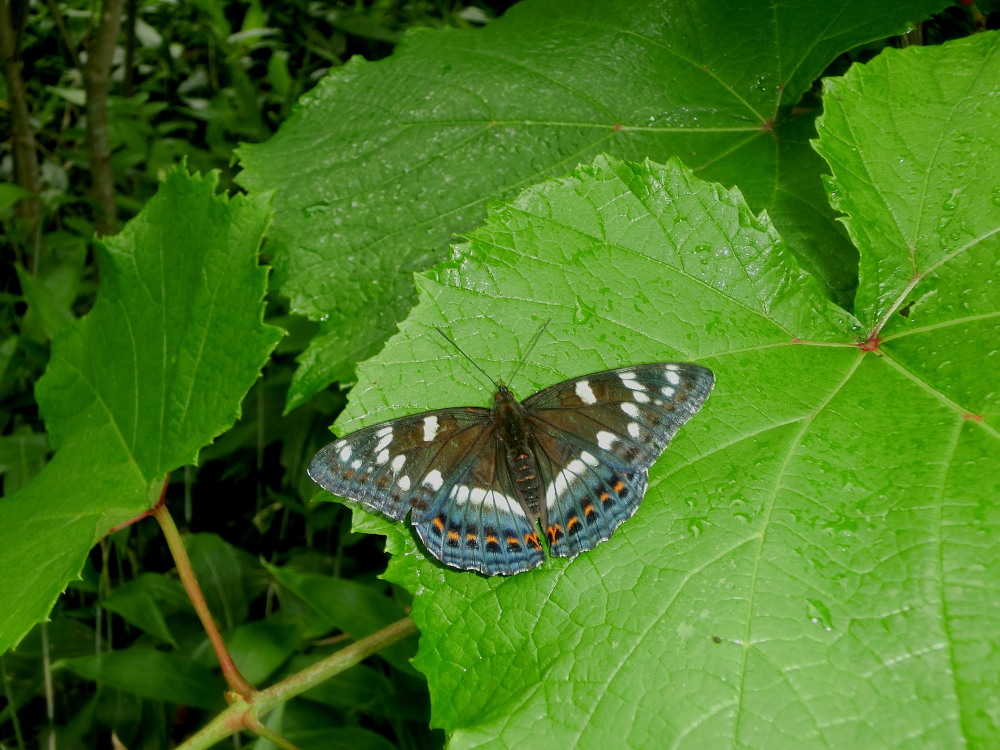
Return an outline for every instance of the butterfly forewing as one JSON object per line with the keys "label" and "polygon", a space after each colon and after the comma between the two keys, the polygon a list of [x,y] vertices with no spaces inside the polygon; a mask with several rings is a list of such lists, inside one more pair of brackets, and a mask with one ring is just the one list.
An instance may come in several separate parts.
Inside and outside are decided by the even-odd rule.
{"label": "butterfly forewing", "polygon": [[712,389],[714,377],[709,369],[693,364],[655,363],[599,372],[565,381],[542,390],[525,399],[523,403],[535,428],[590,451],[604,462],[630,469],[650,466],[665,449],[678,429],[700,409]]}
{"label": "butterfly forewing", "polygon": [[[361,430],[322,448],[310,464],[309,474],[321,487],[399,520],[408,513],[427,551],[448,565],[489,574],[512,574],[538,566],[544,559],[537,522],[554,556],[572,556],[609,538],[617,526],[634,513],[646,490],[648,468],[667,446],[679,427],[700,409],[715,383],[711,371],[698,365],[655,363],[599,372],[558,383],[523,400],[520,410],[502,385],[493,410],[472,407],[443,409],[405,417]],[[541,501],[536,513],[518,487],[528,487],[539,481]],[[500,436],[524,434],[526,447],[511,451]],[[500,402],[505,401],[503,431],[497,428]],[[516,420],[515,430],[504,419]],[[516,479],[510,462],[518,465]]]}
{"label": "butterfly forewing", "polygon": [[465,464],[476,461],[476,456],[471,454],[473,445],[485,443],[489,436],[482,433],[491,423],[488,408],[469,408],[442,409],[409,416],[365,428],[327,445],[316,454],[307,471],[315,482],[332,493],[358,501],[397,520],[401,520],[413,508],[415,521],[437,503],[440,486],[464,469]]}

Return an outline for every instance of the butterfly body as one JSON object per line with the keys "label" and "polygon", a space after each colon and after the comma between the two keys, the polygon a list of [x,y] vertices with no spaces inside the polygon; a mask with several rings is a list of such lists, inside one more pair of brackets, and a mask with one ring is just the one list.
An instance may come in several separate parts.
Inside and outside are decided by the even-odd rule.
{"label": "butterfly body", "polygon": [[710,370],[694,364],[654,363],[599,372],[557,383],[519,402],[501,381],[492,408],[460,407],[414,414],[360,430],[322,448],[310,463],[309,474],[323,488],[401,521],[408,514],[427,550],[445,564],[490,575],[509,575],[538,566],[545,558],[539,533],[539,523],[551,556],[573,556],[609,538],[617,526],[633,514],[646,490],[648,467],[659,457],[679,427],[701,408],[715,381]]}
{"label": "butterfly body", "polygon": [[541,482],[526,420],[525,410],[506,386],[501,382],[495,395],[491,418],[496,426],[497,440],[505,447],[507,467],[513,480],[517,498],[527,515],[541,518],[544,526],[544,507],[541,503]]}

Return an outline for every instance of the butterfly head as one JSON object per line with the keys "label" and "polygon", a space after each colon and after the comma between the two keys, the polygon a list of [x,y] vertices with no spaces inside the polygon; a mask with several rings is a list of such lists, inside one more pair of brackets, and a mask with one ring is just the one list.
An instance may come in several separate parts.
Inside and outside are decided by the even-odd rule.
{"label": "butterfly head", "polygon": [[502,379],[499,379],[496,384],[497,390],[494,396],[495,402],[499,403],[503,401],[516,400],[512,392]]}

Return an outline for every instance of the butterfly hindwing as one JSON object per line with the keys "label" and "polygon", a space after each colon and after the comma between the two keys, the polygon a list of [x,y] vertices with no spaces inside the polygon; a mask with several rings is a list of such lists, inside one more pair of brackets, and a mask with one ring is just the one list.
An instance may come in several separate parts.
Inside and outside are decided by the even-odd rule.
{"label": "butterfly hindwing", "polygon": [[488,575],[509,575],[533,568],[545,561],[535,520],[519,502],[506,463],[502,446],[494,441],[492,451],[486,448],[478,464],[455,476],[448,487],[442,487],[437,505],[422,520],[413,519],[417,531],[426,547],[435,557],[454,567],[477,570]]}
{"label": "butterfly hindwing", "polygon": [[610,538],[615,529],[635,512],[646,489],[647,469],[626,471],[599,459],[592,453],[544,432],[536,434],[537,464],[545,486],[543,522],[543,530],[553,556],[572,556],[589,549]]}

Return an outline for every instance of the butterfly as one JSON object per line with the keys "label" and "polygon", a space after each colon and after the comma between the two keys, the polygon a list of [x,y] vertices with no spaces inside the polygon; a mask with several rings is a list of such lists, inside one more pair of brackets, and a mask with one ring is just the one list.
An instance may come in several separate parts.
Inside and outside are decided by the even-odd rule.
{"label": "butterfly", "polygon": [[701,408],[714,386],[714,374],[703,366],[681,363],[650,363],[597,372],[548,386],[519,402],[503,382],[498,382],[492,408],[470,407],[445,408],[406,416],[356,431],[322,448],[309,464],[308,475],[323,488],[400,521],[408,514],[427,551],[446,565],[490,575],[511,575],[537,567],[544,561],[543,538],[552,557],[571,557],[609,539],[615,529],[635,512],[647,488],[648,467],[656,461],[680,427]]}

